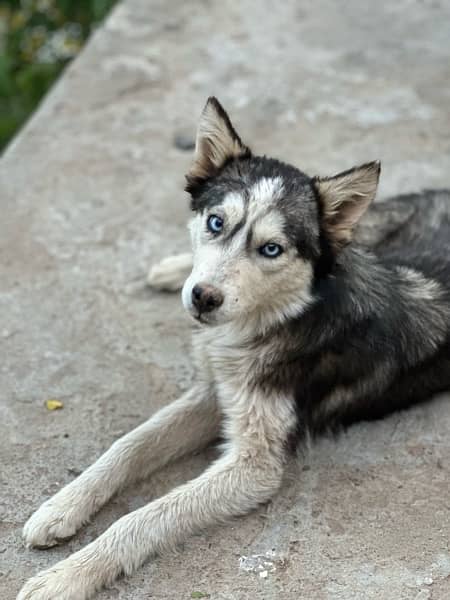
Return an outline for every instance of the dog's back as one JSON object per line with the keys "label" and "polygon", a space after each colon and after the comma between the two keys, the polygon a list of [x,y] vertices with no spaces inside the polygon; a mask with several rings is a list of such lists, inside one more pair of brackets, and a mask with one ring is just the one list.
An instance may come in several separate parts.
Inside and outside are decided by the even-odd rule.
{"label": "dog's back", "polygon": [[374,203],[364,218],[358,231],[359,241],[372,247],[377,255],[384,261],[400,264],[422,271],[425,275],[436,278],[444,288],[450,289],[450,190],[426,190],[419,193],[406,194],[394,197],[384,202]]}
{"label": "dog's back", "polygon": [[[397,370],[397,374],[390,385],[384,388],[380,384],[380,393],[368,396],[367,401],[349,402],[337,420],[345,425],[361,420],[381,417],[393,411],[430,398],[435,394],[450,389],[450,190],[428,190],[420,193],[400,195],[373,205],[362,221],[356,236],[359,243],[371,249],[383,265],[400,273],[406,285],[386,311],[387,318],[392,321],[392,330],[408,341],[404,345],[406,355],[419,357],[423,352],[423,358],[406,360]],[[381,380],[386,377],[389,369],[383,367]],[[434,347],[433,351],[424,351],[427,346]],[[412,368],[407,368],[408,363],[416,363]],[[376,366],[375,353],[372,357]],[[402,313],[408,317],[401,319]],[[436,318],[432,317],[436,310]]]}

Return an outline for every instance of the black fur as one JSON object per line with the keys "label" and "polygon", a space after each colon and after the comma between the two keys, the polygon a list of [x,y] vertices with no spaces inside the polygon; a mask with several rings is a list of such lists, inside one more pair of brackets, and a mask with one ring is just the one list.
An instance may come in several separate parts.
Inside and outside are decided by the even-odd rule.
{"label": "black fur", "polygon": [[[320,240],[318,215],[320,208],[317,202],[312,179],[304,173],[292,166],[277,160],[266,157],[253,156],[229,160],[217,175],[202,182],[191,195],[191,209],[200,212],[209,210],[223,201],[225,195],[233,191],[241,192],[245,196],[249,187],[256,183],[263,177],[273,178],[278,177],[282,178],[285,190],[281,202],[283,212],[288,216],[287,220],[286,231],[287,236],[297,248],[300,255],[309,260],[316,260],[327,250],[326,240]],[[327,260],[331,257],[327,255]]]}
{"label": "black fur", "polygon": [[[294,393],[298,415],[297,440],[303,438],[306,431],[315,434],[363,419],[373,419],[426,399],[436,393],[450,388],[450,192],[431,191],[398,197],[372,207],[356,235],[356,241],[336,253],[322,226],[323,211],[312,178],[291,166],[268,157],[247,157],[229,160],[216,177],[204,181],[192,193],[192,209],[199,211],[208,210],[221,202],[225,194],[233,190],[244,192],[262,177],[282,177],[285,192],[278,206],[286,217],[286,233],[302,257],[312,262],[314,270],[313,287],[315,302],[304,314],[277,327],[263,339],[254,340],[256,354],[261,343],[271,344],[278,359],[255,370],[255,385]],[[401,268],[414,269],[411,281]]]}
{"label": "black fur", "polygon": [[[377,225],[380,234],[372,251],[353,244],[336,257],[331,271],[316,281],[316,302],[304,315],[285,324],[271,334],[283,350],[278,368],[270,367],[263,376],[262,384],[294,391],[298,415],[297,439],[301,439],[306,431],[315,434],[360,420],[379,418],[394,411],[428,399],[434,394],[450,389],[450,191],[431,192],[401,197],[387,202],[380,210],[384,217]],[[414,211],[404,223],[393,230],[389,226],[390,204],[393,212],[413,203]],[[403,276],[402,267],[413,269],[424,282]],[[430,281],[434,283],[428,295],[426,287]],[[376,215],[378,208],[376,204],[371,212]]]}
{"label": "black fur", "polygon": [[[254,386],[286,393],[295,399],[298,417],[297,440],[304,438],[308,431],[313,434],[347,425],[357,420],[377,418],[431,397],[435,393],[450,389],[450,191],[443,190],[404,195],[372,206],[354,232],[353,214],[359,218],[362,211],[352,213],[352,202],[347,207],[346,221],[342,221],[334,199],[341,203],[341,196],[334,196],[329,206],[330,185],[320,186],[320,181],[285,163],[265,157],[256,157],[242,144],[227,115],[218,102],[210,99],[219,119],[226,123],[230,136],[242,145],[243,155],[228,158],[211,176],[198,180],[188,179],[187,189],[191,194],[193,210],[202,212],[214,208],[231,191],[238,191],[245,198],[250,187],[262,178],[282,178],[283,194],[272,206],[283,214],[287,238],[302,259],[310,262],[314,275],[311,285],[313,303],[297,315],[248,342],[257,358],[263,344],[269,348],[268,359],[255,359]],[[371,163],[339,175],[341,184],[350,181],[349,196],[356,203],[375,192],[380,163]]]}

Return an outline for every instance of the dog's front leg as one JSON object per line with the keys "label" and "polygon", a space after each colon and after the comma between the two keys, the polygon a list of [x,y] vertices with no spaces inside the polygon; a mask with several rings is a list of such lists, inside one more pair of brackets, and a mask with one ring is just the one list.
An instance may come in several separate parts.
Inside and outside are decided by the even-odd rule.
{"label": "dog's front leg", "polygon": [[268,499],[278,489],[281,479],[281,467],[267,456],[249,456],[237,454],[233,451],[218,461],[199,478],[140,509],[121,518],[96,540],[81,550],[30,580],[18,595],[18,600],[84,600],[93,596],[101,587],[110,583],[121,573],[129,574],[141,565],[150,555],[173,547],[191,533],[218,521],[247,512]]}
{"label": "dog's front leg", "polygon": [[244,514],[270,498],[280,486],[284,463],[284,445],[294,420],[290,407],[280,409],[280,403],[275,400],[271,403],[262,402],[260,407],[252,403],[237,403],[230,409],[228,431],[237,435],[231,441],[225,454],[198,478],[174,490],[167,495],[120,519],[95,541],[52,568],[39,574],[27,583],[18,596],[18,600],[46,600],[53,598],[60,600],[85,600],[92,597],[101,587],[110,583],[121,573],[130,574],[152,555],[174,547],[190,534],[214,523],[221,522],[232,516]]}
{"label": "dog's front leg", "polygon": [[146,422],[115,442],[110,449],[83,473],[46,502],[33,514],[24,527],[24,537],[28,545],[39,547],[48,547],[73,535],[103,505],[121,488],[127,484],[146,477],[169,461],[207,445],[218,435],[220,416],[216,400],[206,385],[199,385],[188,392],[178,400],[159,411]]}

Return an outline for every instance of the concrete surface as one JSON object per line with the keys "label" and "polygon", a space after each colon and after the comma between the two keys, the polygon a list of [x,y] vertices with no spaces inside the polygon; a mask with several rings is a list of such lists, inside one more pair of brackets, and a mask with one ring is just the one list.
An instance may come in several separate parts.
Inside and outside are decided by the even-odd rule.
{"label": "concrete surface", "polygon": [[[19,532],[29,513],[106,449],[117,436],[136,425],[190,384],[189,325],[178,298],[150,292],[143,283],[150,263],[186,247],[187,201],[181,190],[190,154],[175,147],[174,136],[189,137],[207,95],[218,94],[236,122],[246,142],[258,150],[291,160],[311,173],[327,174],[376,157],[383,161],[381,195],[429,186],[450,186],[450,4],[444,1],[386,0],[375,2],[311,0],[279,2],[126,0],[94,37],[1,160],[0,285],[1,392],[0,453],[1,459],[0,600],[12,599],[25,579],[90,541],[117,518],[203,469],[215,452],[188,459],[114,500],[79,536],[65,546],[45,552],[25,550]],[[99,599],[189,599],[193,591],[209,593],[211,599],[402,600],[450,599],[450,404],[447,397],[380,423],[355,426],[337,440],[322,440],[306,458],[291,466],[284,488],[271,505],[226,527],[211,530],[187,542],[180,553],[153,560],[134,576],[99,595]],[[251,571],[256,555],[274,551],[266,579]],[[49,413],[43,403],[48,397],[63,400],[64,409]]]}

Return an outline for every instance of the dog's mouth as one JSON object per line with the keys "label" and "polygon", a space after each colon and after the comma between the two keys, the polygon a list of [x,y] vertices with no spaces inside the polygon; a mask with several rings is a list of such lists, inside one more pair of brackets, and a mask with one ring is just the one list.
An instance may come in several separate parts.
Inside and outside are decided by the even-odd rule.
{"label": "dog's mouth", "polygon": [[212,323],[206,319],[204,314],[202,313],[197,313],[192,315],[195,320],[199,323],[207,325]]}
{"label": "dog's mouth", "polygon": [[212,326],[221,322],[223,317],[221,311],[204,303],[204,307],[200,302],[197,306],[193,301],[192,292],[189,285],[185,283],[182,294],[183,305],[190,318],[198,324],[206,326]]}

